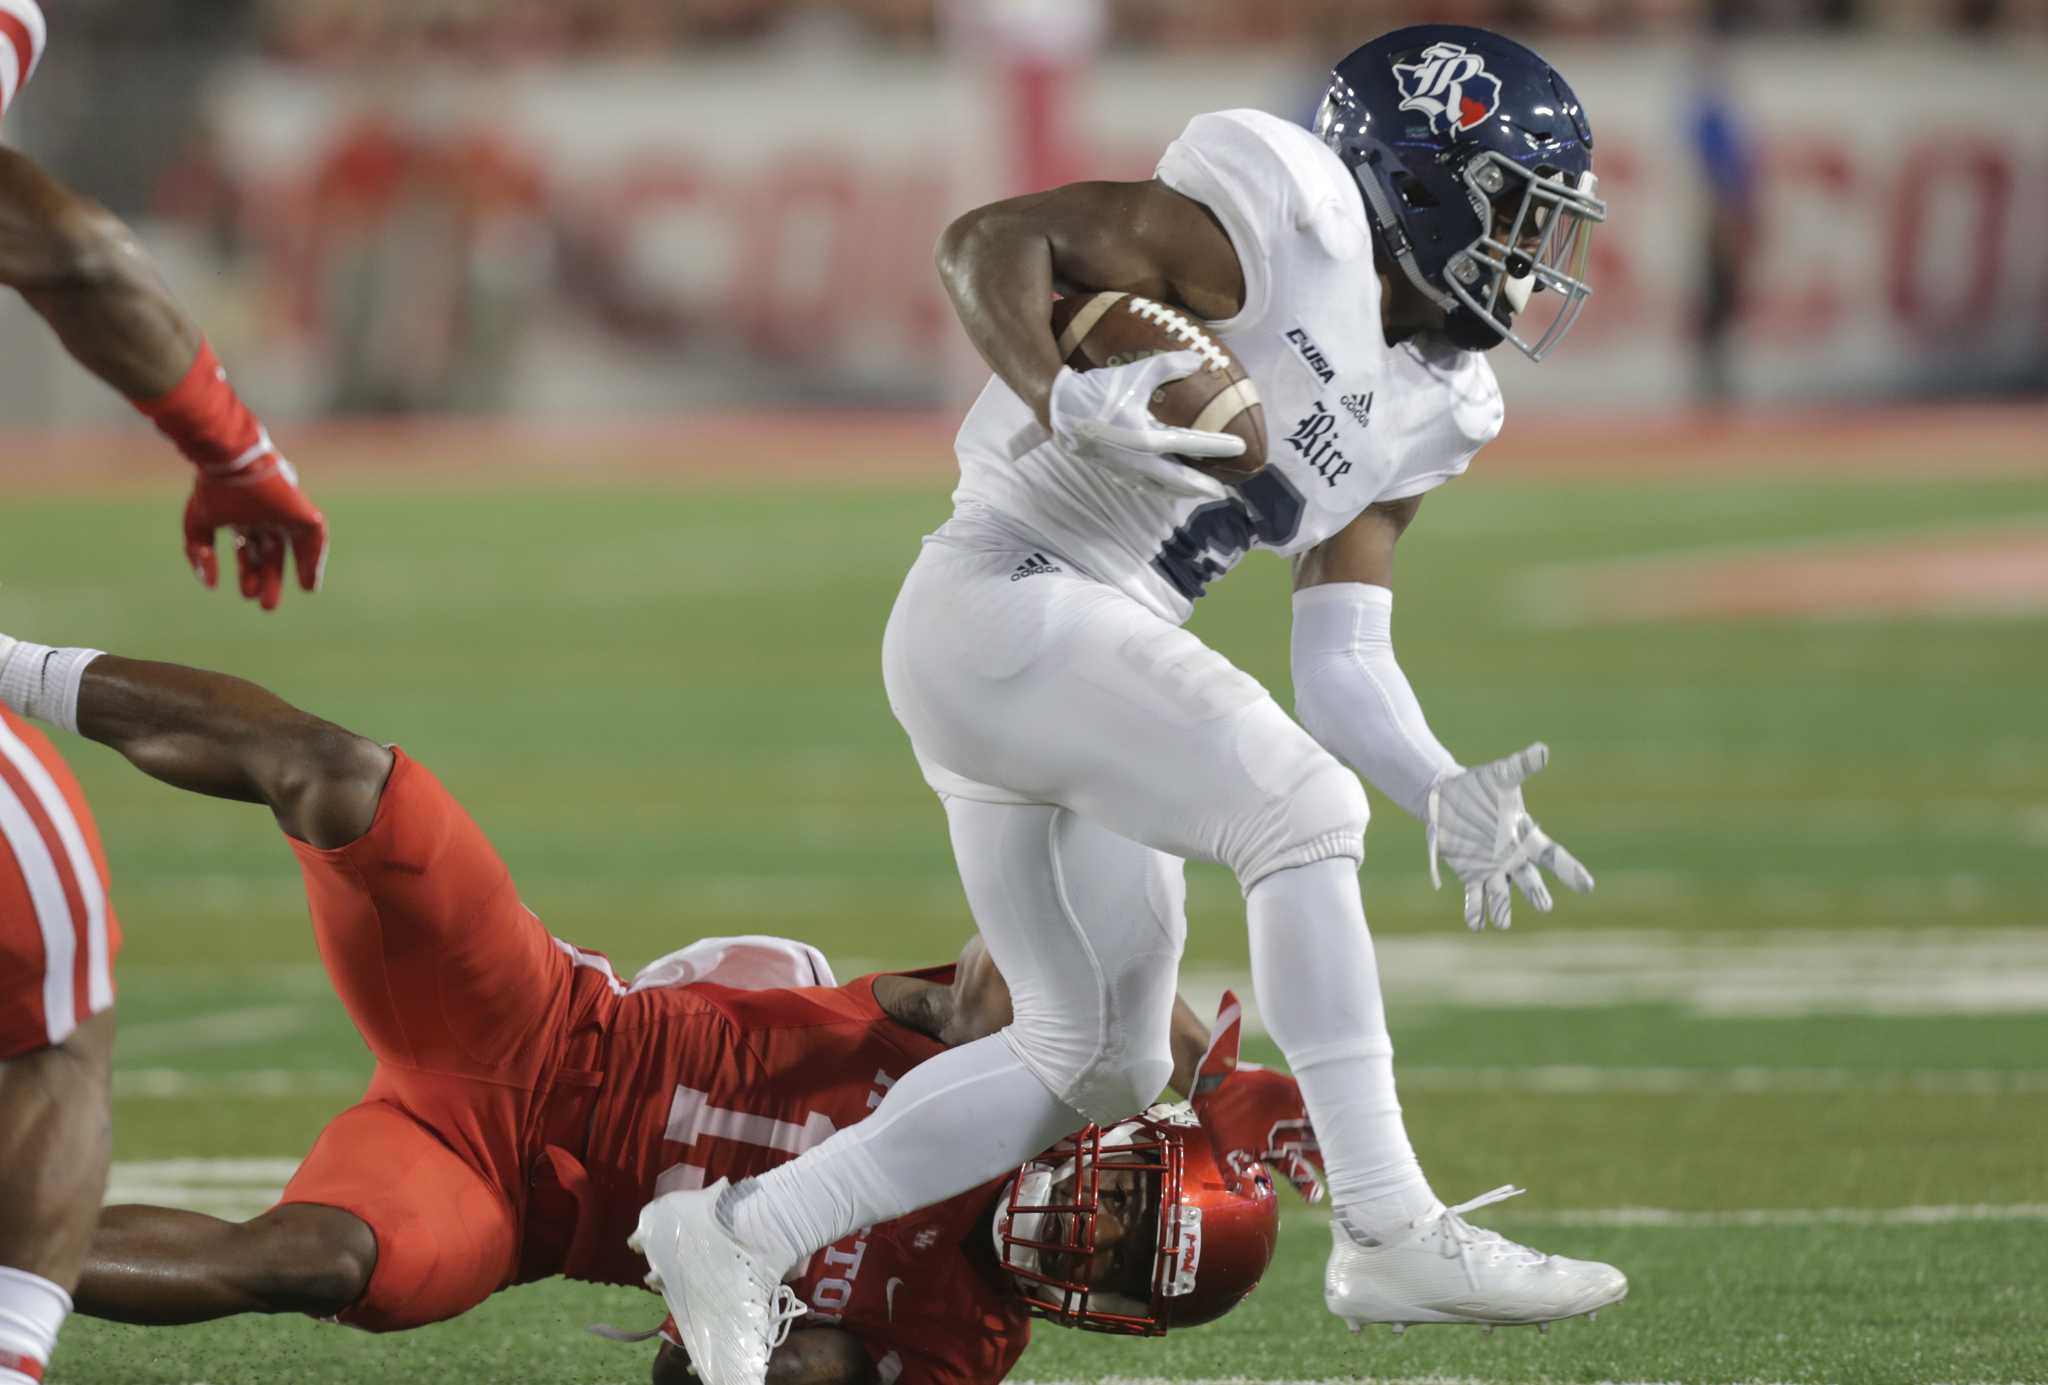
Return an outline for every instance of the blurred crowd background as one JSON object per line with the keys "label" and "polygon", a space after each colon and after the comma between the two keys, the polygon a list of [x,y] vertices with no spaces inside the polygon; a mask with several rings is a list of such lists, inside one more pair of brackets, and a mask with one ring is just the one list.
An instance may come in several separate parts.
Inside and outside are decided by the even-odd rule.
{"label": "blurred crowd background", "polygon": [[[1142,177],[1189,114],[1250,104],[1306,120],[1330,62],[1396,23],[1443,20],[1499,26],[1539,47],[1569,75],[1591,113],[1611,222],[1596,239],[1595,301],[1537,390],[1509,390],[1521,411],[1634,414],[2042,395],[2048,382],[2048,0],[755,0],[46,0],[52,41],[43,68],[0,134],[138,224],[247,387],[274,417],[451,413],[655,416],[681,411],[953,408],[979,381],[930,270],[929,249],[948,217],[978,202],[1083,176]],[[0,419],[27,424],[94,422],[120,416],[18,307],[0,312]]]}
{"label": "blurred crowd background", "polygon": [[[82,30],[116,40],[135,34],[138,24],[174,35],[183,19],[204,21],[276,56],[312,63],[374,59],[425,51],[492,59],[682,50],[819,36],[916,47],[937,44],[949,20],[950,0],[202,0],[137,10],[116,0],[88,0],[73,7]],[[1122,47],[1188,50],[1268,42],[1336,49],[1356,40],[1363,14],[1379,26],[1427,22],[1472,23],[1542,35],[1639,35],[1710,28],[1725,32],[1944,28],[1970,32],[2048,27],[2048,0],[1411,0],[1367,6],[1352,0],[1111,0],[1104,6],[1109,39]]]}

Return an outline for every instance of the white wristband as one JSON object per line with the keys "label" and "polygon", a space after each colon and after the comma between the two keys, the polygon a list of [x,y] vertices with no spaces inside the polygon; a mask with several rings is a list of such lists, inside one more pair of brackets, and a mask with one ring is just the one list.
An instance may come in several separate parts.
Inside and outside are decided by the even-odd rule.
{"label": "white wristband", "polygon": [[53,648],[0,636],[0,704],[22,716],[39,719],[76,735],[79,691],[84,670],[102,651],[79,647]]}

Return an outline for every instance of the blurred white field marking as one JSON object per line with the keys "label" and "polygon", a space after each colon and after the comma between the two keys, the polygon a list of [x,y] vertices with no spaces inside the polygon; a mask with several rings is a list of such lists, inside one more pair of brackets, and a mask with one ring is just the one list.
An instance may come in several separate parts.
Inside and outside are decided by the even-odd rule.
{"label": "blurred white field marking", "polygon": [[299,1164],[295,1159],[240,1159],[192,1158],[136,1162],[119,1160],[111,1166],[105,1203],[140,1203],[176,1207],[228,1218],[243,1218],[256,1215],[271,1206]]}
{"label": "blurred white field marking", "polygon": [[298,1034],[309,1028],[311,1017],[303,1004],[246,1007],[206,1013],[180,1019],[122,1024],[118,1040],[124,1052],[154,1056],[198,1049],[251,1046]]}
{"label": "blurred white field marking", "polygon": [[185,1099],[197,1097],[227,1097],[249,1099],[282,1098],[315,1095],[351,1095],[360,1093],[368,1082],[368,1073],[341,1069],[264,1069],[233,1071],[197,1071],[166,1067],[116,1068],[113,1087],[116,1098],[163,1099]]}
{"label": "blurred white field marking", "polygon": [[[1691,1210],[1644,1207],[1567,1209],[1519,1214],[1504,1209],[1500,1218],[1525,1224],[1687,1228],[1734,1226],[1928,1226],[1975,1222],[2048,1222],[2048,1203],[1935,1205],[1867,1208],[1786,1208]],[[111,1167],[106,1203],[142,1202],[206,1212],[223,1217],[250,1217],[272,1206],[298,1165],[298,1160],[267,1158],[237,1159],[184,1158],[152,1161],[119,1161]]]}
{"label": "blurred white field marking", "polygon": [[[1397,1076],[1405,1089],[1468,1092],[1631,1093],[1761,1093],[1898,1092],[1979,1095],[2048,1093],[2048,1069],[1898,1069],[1827,1067],[1606,1067],[1586,1065],[1489,1066],[1483,1067],[1402,1065]],[[345,1069],[201,1071],[156,1067],[115,1071],[114,1093],[117,1098],[183,1100],[201,1097],[258,1101],[324,1096],[352,1100],[367,1086],[368,1073]]]}
{"label": "blurred white field marking", "polygon": [[1681,619],[1816,618],[1886,614],[2032,615],[2048,610],[2048,523],[2035,515],[1926,533],[1838,536],[1780,544],[1697,548],[1623,559],[1543,566],[1518,575],[1510,599],[1529,620],[1556,626]]}
{"label": "blurred white field marking", "polygon": [[1764,1068],[1599,1067],[1572,1065],[1466,1068],[1399,1065],[1396,1076],[1404,1089],[1485,1092],[1621,1093],[1803,1093],[1908,1091],[1932,1094],[1982,1095],[2048,1093],[2048,1070],[1944,1069]]}
{"label": "blurred white field marking", "polygon": [[[1931,1015],[2048,1012],[2048,928],[1812,931],[1755,935],[1552,929],[1532,915],[1526,928],[1474,934],[1452,925],[1440,935],[1398,935],[1375,938],[1383,988],[1392,1006],[1436,1005],[1481,1008],[1594,1008],[1625,1005],[1679,1005],[1701,1015],[1728,1017],[1795,1017],[1826,1014]],[[1182,990],[1199,1014],[1211,1014],[1223,989],[1234,989],[1247,1004],[1246,1023],[1259,1030],[1247,973],[1194,967],[1182,974]]]}
{"label": "blurred white field marking", "polygon": [[1504,1209],[1500,1218],[1530,1225],[1682,1228],[1826,1226],[1927,1226],[1993,1222],[1999,1223],[2048,1221],[2048,1204],[1973,1204],[1911,1206],[1888,1208],[1749,1209],[1717,1211],[1686,1211],[1648,1207],[1565,1210],[1515,1215]]}
{"label": "blurred white field marking", "polygon": [[[1009,1378],[1030,1385],[1519,1385],[1533,1378],[1524,1372],[1500,1376],[1394,1376],[1373,1374],[1315,1378],[1255,1377],[1127,1377],[1114,1375],[1090,1378],[1086,1381],[1067,1379],[1040,1380],[1023,1373]],[[1675,1382],[1598,1380],[1585,1385],[1679,1385]],[[1775,1382],[1746,1377],[1737,1380],[1731,1377],[1727,1385],[1792,1385],[1788,1382]],[[1943,1382],[1939,1385],[2039,1385],[2035,1382]],[[1694,1383],[1706,1378],[1693,1377]],[[1616,1310],[1627,1313],[1626,1306]]]}

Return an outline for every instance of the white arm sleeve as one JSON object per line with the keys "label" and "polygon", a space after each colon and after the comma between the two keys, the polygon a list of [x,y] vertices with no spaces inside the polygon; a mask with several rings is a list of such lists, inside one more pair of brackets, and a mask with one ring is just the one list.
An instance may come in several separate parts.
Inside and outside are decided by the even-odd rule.
{"label": "white arm sleeve", "polygon": [[1296,591],[1293,598],[1292,667],[1297,717],[1305,730],[1418,819],[1425,816],[1430,787],[1441,776],[1462,768],[1431,731],[1413,689],[1396,660],[1390,633],[1393,592],[1382,586],[1336,582]]}

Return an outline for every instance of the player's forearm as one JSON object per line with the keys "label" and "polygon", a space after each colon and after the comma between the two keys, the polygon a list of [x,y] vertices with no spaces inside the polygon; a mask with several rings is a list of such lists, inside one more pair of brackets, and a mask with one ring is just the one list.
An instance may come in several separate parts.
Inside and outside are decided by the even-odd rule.
{"label": "player's forearm", "polygon": [[1430,788],[1440,776],[1458,769],[1458,762],[1433,734],[1410,683],[1394,655],[1390,632],[1391,591],[1383,587],[1345,582],[1305,588],[1295,594],[1292,655],[1297,717],[1316,739],[1411,814],[1425,816]]}
{"label": "player's forearm", "polygon": [[1055,286],[1052,244],[1023,211],[1032,199],[1025,198],[978,209],[954,221],[940,238],[936,258],[939,274],[968,337],[989,367],[1029,405],[1041,423],[1048,422],[1052,384],[1062,365],[1049,323]]}
{"label": "player's forearm", "polygon": [[164,285],[151,259],[127,226],[103,208],[71,191],[16,151],[0,150],[0,279],[16,289],[51,326],[69,353],[95,375],[132,401],[148,401],[168,394],[178,386],[198,352],[202,334]]}

